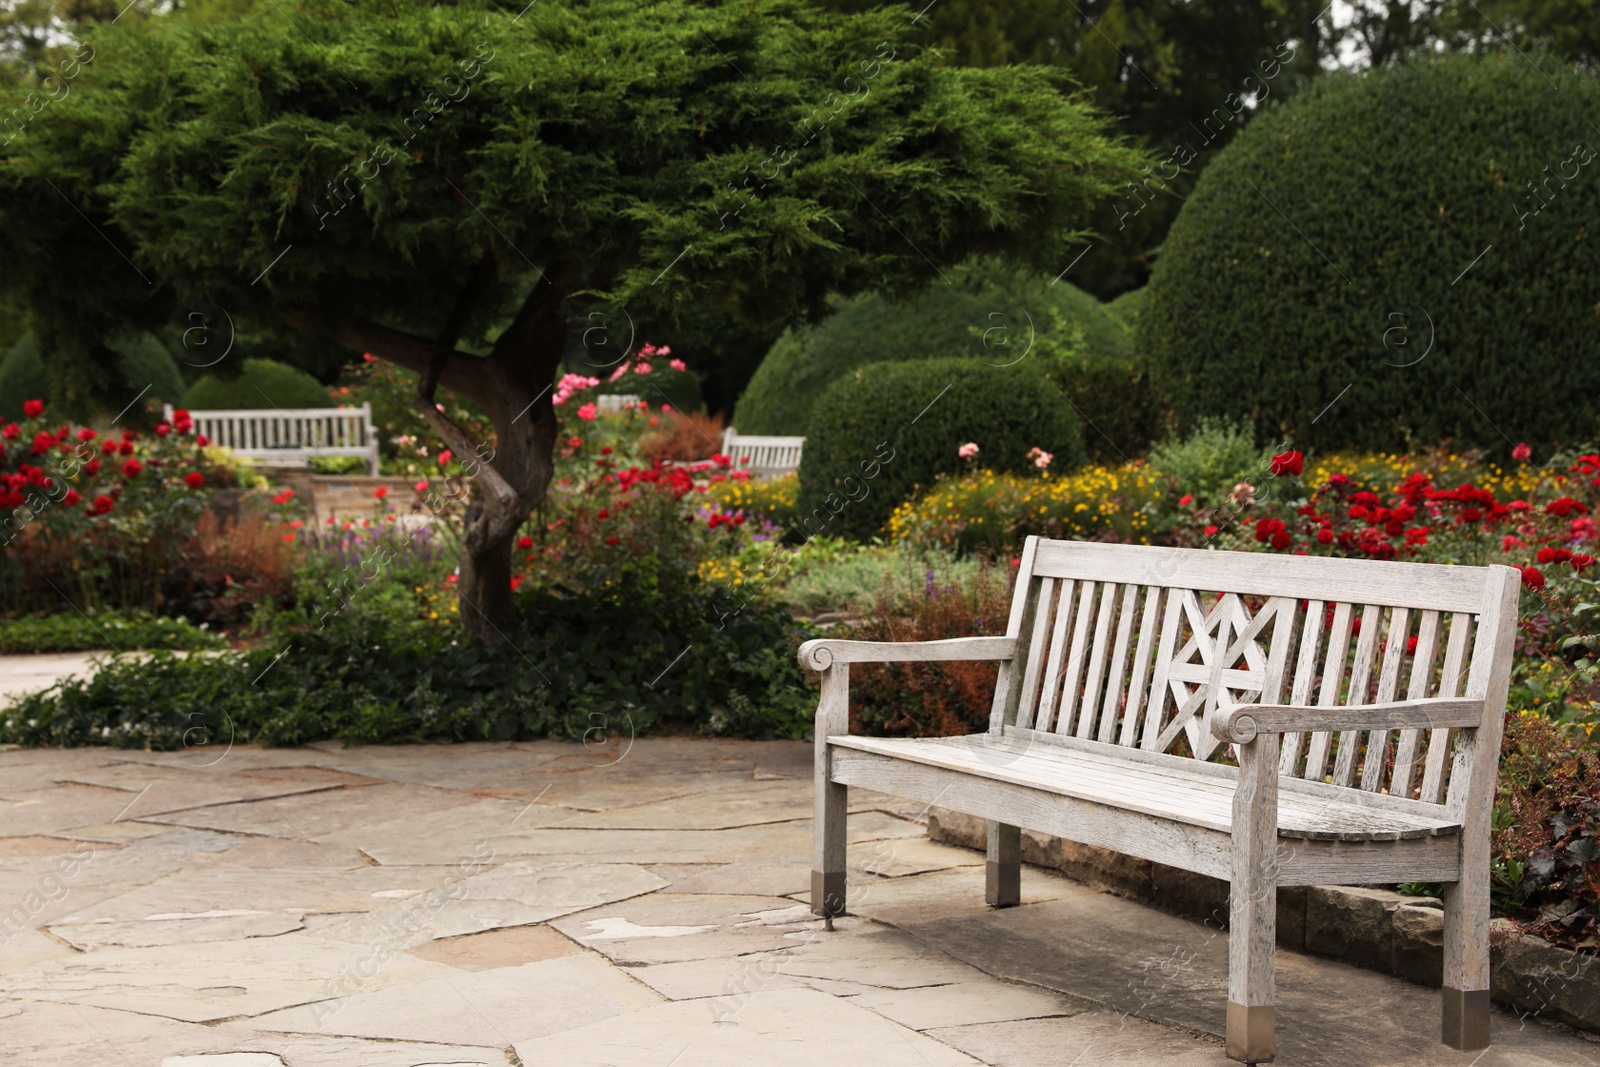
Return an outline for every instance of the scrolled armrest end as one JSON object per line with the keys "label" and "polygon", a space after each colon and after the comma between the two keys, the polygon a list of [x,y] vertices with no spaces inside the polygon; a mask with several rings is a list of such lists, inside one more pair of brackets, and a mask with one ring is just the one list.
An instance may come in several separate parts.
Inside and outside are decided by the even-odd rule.
{"label": "scrolled armrest end", "polygon": [[834,664],[834,652],[827,639],[815,639],[802,643],[797,654],[801,666],[816,671],[824,671]]}
{"label": "scrolled armrest end", "polygon": [[1260,731],[1253,707],[1239,706],[1219,714],[1212,720],[1211,729],[1214,737],[1237,744],[1247,744],[1254,741]]}

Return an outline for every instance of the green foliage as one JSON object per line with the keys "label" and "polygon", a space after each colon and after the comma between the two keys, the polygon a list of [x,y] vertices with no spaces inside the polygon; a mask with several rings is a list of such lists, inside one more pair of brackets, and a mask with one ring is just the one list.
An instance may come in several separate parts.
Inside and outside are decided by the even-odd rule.
{"label": "green foliage", "polygon": [[208,375],[195,382],[183,397],[182,407],[191,410],[210,410],[336,407],[325,388],[306,372],[276,361],[263,359],[243,360],[241,373],[232,379]]}
{"label": "green foliage", "polygon": [[1269,476],[1271,452],[1257,447],[1252,434],[1247,429],[1224,420],[1202,418],[1194,431],[1181,439],[1162,443],[1151,451],[1150,461],[1155,470],[1174,479],[1178,491],[1193,495],[1201,506],[1219,507],[1239,482],[1258,484]]}
{"label": "green foliage", "polygon": [[113,649],[119,651],[150,649],[215,649],[226,647],[223,639],[180,618],[156,617],[140,612],[127,613],[104,611],[86,615],[69,610],[59,614],[0,620],[0,653],[9,655]]}
{"label": "green foliage", "polygon": [[61,353],[64,403],[92,392],[99,370],[91,341],[118,326],[169,321],[199,294],[226,308],[241,330],[288,330],[277,312],[298,309],[301,323],[377,321],[435,338],[473,280],[462,344],[475,348],[520,307],[537,280],[569,321],[588,299],[635,300],[639,312],[700,306],[769,320],[819,312],[826,293],[916,287],[934,273],[927,258],[950,263],[982,247],[1055,270],[1093,209],[1140,160],[1111,139],[1062,73],[1038,68],[950,69],[904,38],[905,19],[889,11],[842,17],[794,0],[731,4],[700,0],[641,8],[631,0],[526,7],[473,0],[449,7],[413,0],[385,7],[307,0],[289,21],[267,4],[216,17],[203,9],[121,26],[104,40],[69,109],[49,106],[32,120],[0,174],[0,228],[10,253],[0,265],[0,289],[29,289],[33,320]]}
{"label": "green foliage", "polygon": [[1145,306],[1148,293],[1147,287],[1141,287],[1122,293],[1107,304],[1107,310],[1133,332],[1137,335],[1139,317]]}
{"label": "green foliage", "polygon": [[164,401],[180,408],[187,389],[176,362],[166,346],[150,333],[140,333],[111,340],[107,345],[117,356],[117,366],[131,396],[142,394],[141,403],[159,410]]}
{"label": "green foliage", "polygon": [[50,384],[48,374],[39,356],[36,335],[30,330],[14,344],[0,366],[0,419],[19,420],[24,416],[23,404],[28,400],[49,398]]}
{"label": "green foliage", "polygon": [[1588,73],[1536,69],[1520,56],[1424,59],[1359,77],[1334,77],[1259,119],[1205,172],[1166,242],[1140,323],[1140,345],[1185,427],[1210,414],[1243,419],[1262,437],[1289,434],[1300,447],[1399,449],[1409,440],[1457,442],[1507,451],[1520,439],[1542,446],[1590,439],[1595,433],[1600,371],[1591,340],[1600,320],[1590,281],[1600,270],[1600,244],[1589,238],[1600,203],[1591,118],[1600,107],[1600,84]]}
{"label": "green foliage", "polygon": [[1074,287],[983,259],[946,272],[951,284],[936,279],[912,299],[898,302],[877,294],[839,303],[834,313],[815,327],[790,331],[776,342],[741,398],[734,424],[742,432],[754,434],[802,434],[812,406],[826,388],[846,372],[871,363],[964,355],[982,357],[1000,365],[1018,359],[1045,330],[1079,338],[1077,347],[1089,356],[1105,359],[1125,357],[1131,349],[1131,333],[1094,298]]}
{"label": "green foliage", "polygon": [[602,734],[630,736],[662,723],[693,724],[706,731],[757,737],[806,737],[814,701],[794,658],[792,628],[782,610],[754,604],[719,627],[718,603],[709,588],[690,593],[626,589],[611,599],[540,594],[523,598],[519,622],[488,647],[457,641],[438,624],[398,617],[375,588],[350,596],[348,607],[323,629],[293,611],[274,618],[268,641],[255,650],[182,660],[159,653],[142,662],[116,661],[87,680],[71,679],[0,714],[0,741],[36,746],[104,745],[171,750],[197,743],[292,745],[327,739],[361,742],[504,740],[549,736],[591,740]]}
{"label": "green foliage", "polygon": [[1036,447],[1054,455],[1054,470],[1069,470],[1084,462],[1083,433],[1078,415],[1041,372],[1026,362],[1001,368],[977,359],[944,358],[868,365],[841,376],[812,407],[800,472],[802,524],[808,532],[865,539],[877,535],[896,506],[941,475],[969,468],[957,450],[968,441],[980,445],[979,465],[1001,472],[1034,469],[1028,450]]}
{"label": "green foliage", "polygon": [[[131,402],[142,393],[141,406],[157,406],[163,401],[176,404],[182,399],[185,389],[175,361],[164,345],[150,333],[135,333],[112,340],[106,348],[116,358],[112,384],[108,386],[108,396],[126,397],[125,403]],[[41,399],[54,404],[54,392],[47,367],[41,355],[38,335],[30,330],[17,341],[0,367],[0,418],[21,419],[23,401],[30,399]]]}
{"label": "green foliage", "polygon": [[942,548],[896,542],[889,545],[854,546],[823,566],[813,566],[796,575],[780,593],[781,601],[799,613],[814,615],[823,612],[842,612],[859,616],[869,615],[881,604],[893,613],[910,612],[927,594],[931,573],[941,587],[952,584],[965,588],[976,582],[986,563],[974,557],[960,558]]}
{"label": "green foliage", "polygon": [[1163,419],[1144,364],[1132,354],[1085,345],[1083,329],[1065,319],[1058,308],[1048,308],[1033,343],[1030,354],[1084,422],[1085,449],[1090,458],[1103,463],[1125,463],[1141,453],[1158,434]]}

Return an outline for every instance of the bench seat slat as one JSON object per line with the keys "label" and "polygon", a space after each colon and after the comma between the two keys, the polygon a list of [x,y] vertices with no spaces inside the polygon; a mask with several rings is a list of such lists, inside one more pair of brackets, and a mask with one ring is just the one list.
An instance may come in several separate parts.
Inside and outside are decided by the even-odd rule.
{"label": "bench seat slat", "polygon": [[[1222,832],[1231,832],[1235,769],[1213,765],[1214,770],[1201,772],[1183,757],[1169,757],[1171,764],[1131,763],[1120,754],[1098,754],[1083,748],[1049,745],[1016,738],[997,739],[987,734],[962,737],[925,739],[836,736],[827,738],[832,746],[942,767],[971,776],[1007,782]],[[1285,792],[1279,798],[1279,836],[1314,840],[1381,841],[1454,834],[1460,827],[1442,814],[1436,817],[1366,807],[1333,797]]]}

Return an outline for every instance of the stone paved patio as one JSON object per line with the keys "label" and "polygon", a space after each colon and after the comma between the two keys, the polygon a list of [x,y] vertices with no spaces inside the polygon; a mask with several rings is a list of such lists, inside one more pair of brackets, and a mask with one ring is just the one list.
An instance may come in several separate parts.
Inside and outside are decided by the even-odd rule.
{"label": "stone paved patio", "polygon": [[[6,940],[0,950],[0,1062],[26,1067],[364,1067],[774,1065],[1143,1065],[1221,1067],[1226,941],[1222,931],[1106,895],[1037,869],[1024,871],[1025,906],[996,912],[983,906],[981,855],[927,841],[916,806],[878,794],[851,798],[851,913],[829,933],[801,904],[809,884],[810,746],[802,744],[663,739],[591,747],[553,743],[264,750],[171,754],[102,750],[0,752],[0,888]],[[1483,1054],[1455,1055],[1436,1043],[1437,993],[1387,977],[1287,952],[1278,963],[1282,1065],[1600,1066],[1600,1043],[1498,1011],[1495,1046]]]}

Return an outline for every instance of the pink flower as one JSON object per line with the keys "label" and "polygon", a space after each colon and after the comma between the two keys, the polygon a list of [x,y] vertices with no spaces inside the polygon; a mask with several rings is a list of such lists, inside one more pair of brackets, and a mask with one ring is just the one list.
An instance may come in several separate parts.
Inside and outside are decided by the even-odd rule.
{"label": "pink flower", "polygon": [[446,449],[441,451],[437,458],[438,465],[443,467],[448,464],[453,454],[450,450]]}
{"label": "pink flower", "polygon": [[640,362],[634,365],[634,370],[636,374],[646,375],[650,373],[652,369],[650,364],[644,362]]}
{"label": "pink flower", "polygon": [[[687,368],[685,363],[679,359],[671,359],[668,366],[675,371],[680,372],[686,372]],[[664,348],[663,353],[667,352]]]}
{"label": "pink flower", "polygon": [[414,488],[417,493],[421,494],[425,492],[429,485],[429,481],[426,479],[421,479],[415,483]]}
{"label": "pink flower", "polygon": [[655,350],[655,354],[662,356],[670,356],[672,350],[671,350],[670,346],[661,346]]}
{"label": "pink flower", "polygon": [[658,350],[653,344],[647,343],[640,348],[640,358],[648,358],[656,354]]}
{"label": "pink flower", "polygon": [[375,357],[370,353],[363,353],[362,357],[364,361],[370,363],[375,361]]}
{"label": "pink flower", "polygon": [[1035,466],[1041,469],[1046,469],[1053,459],[1053,454],[1044,451],[1037,447],[1033,447],[1027,454],[1028,458],[1033,459]]}
{"label": "pink flower", "polygon": [[1528,462],[1531,458],[1531,448],[1524,442],[1516,445],[1512,452],[1513,459],[1519,462]]}
{"label": "pink flower", "polygon": [[979,452],[979,446],[975,443],[969,442],[958,447],[958,456],[963,459],[969,459]]}
{"label": "pink flower", "polygon": [[591,421],[597,418],[598,414],[598,410],[595,404],[591,402],[580,407],[577,412],[578,417],[584,421]]}
{"label": "pink flower", "polygon": [[619,365],[615,371],[609,376],[608,381],[615,382],[627,372],[628,368],[628,364],[624,363]]}

